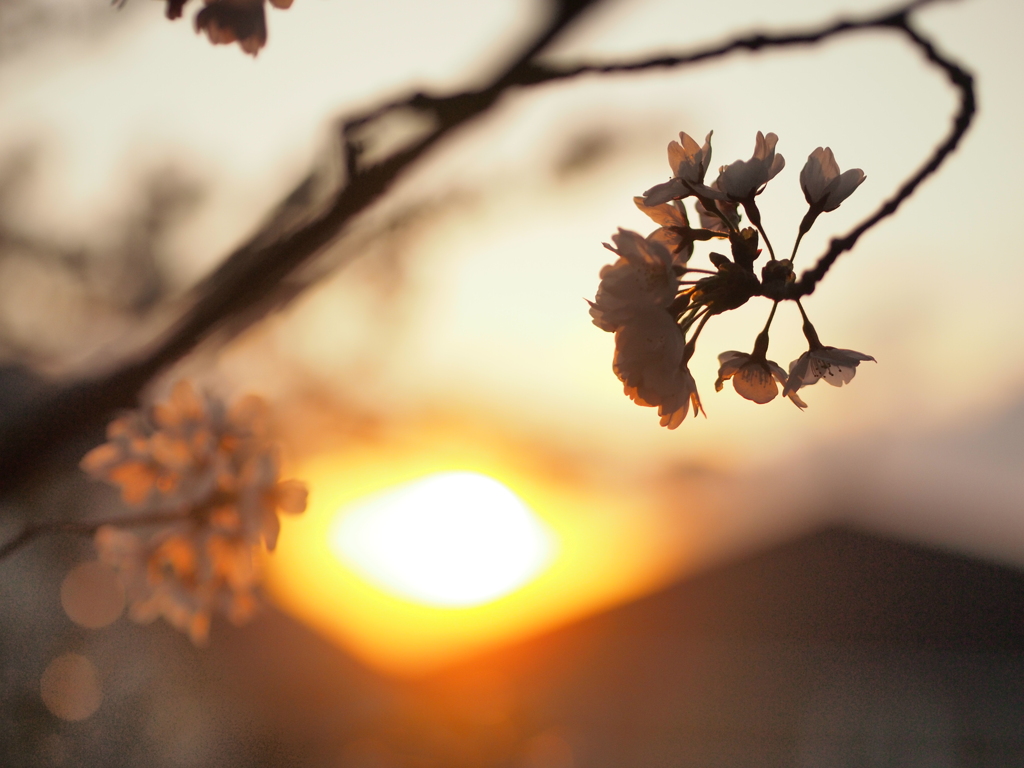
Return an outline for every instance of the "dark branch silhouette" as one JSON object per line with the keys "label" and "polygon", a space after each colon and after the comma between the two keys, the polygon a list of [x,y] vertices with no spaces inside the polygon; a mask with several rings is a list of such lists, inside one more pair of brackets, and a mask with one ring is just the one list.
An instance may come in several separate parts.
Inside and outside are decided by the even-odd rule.
{"label": "dark branch silhouette", "polygon": [[[827,253],[789,289],[786,299],[809,295],[841,253],[850,250],[862,234],[895,211],[949,156],[969,127],[975,108],[972,76],[943,55],[910,25],[910,13],[936,0],[915,0],[894,10],[859,20],[844,20],[807,31],[750,35],[688,54],[612,64],[560,67],[539,61],[549,47],[595,0],[562,0],[554,5],[551,19],[500,74],[486,87],[445,96],[416,93],[343,121],[340,130],[347,180],[320,212],[298,228],[282,234],[276,223],[264,228],[232,254],[194,290],[194,301],[158,344],[143,355],[97,377],[62,387],[49,384],[0,423],[0,494],[24,486],[65,441],[99,429],[114,411],[134,405],[141,390],[149,381],[239,316],[259,317],[253,309],[273,305],[287,279],[340,235],[356,216],[385,194],[406,170],[457,129],[484,114],[509,91],[571,79],[586,74],[614,74],[684,66],[719,58],[739,50],[759,51],[774,48],[816,44],[847,33],[877,29],[897,30],[923,51],[931,63],[943,70],[961,93],[961,107],[949,136],[934,152],[928,161],[874,214],[844,237],[833,241]],[[359,134],[379,118],[397,110],[412,110],[432,119],[432,127],[416,141],[375,164],[362,165],[363,152]],[[285,199],[300,199],[316,174],[310,174]]]}
{"label": "dark branch silhouette", "polygon": [[930,41],[915,30],[910,24],[905,13],[899,16],[900,23],[892,25],[899,29],[923,51],[930,62],[944,70],[951,82],[960,91],[960,107],[947,137],[934,151],[924,165],[902,185],[894,196],[888,200],[873,214],[862,222],[844,237],[832,240],[828,250],[811,270],[806,271],[787,293],[787,298],[796,299],[811,294],[816,286],[842,253],[850,251],[861,236],[881,221],[895,213],[899,207],[927,177],[935,173],[948,156],[954,151],[969,128],[976,110],[976,98],[971,74],[949,59],[941,55]]}
{"label": "dark branch silhouette", "polygon": [[912,11],[937,0],[919,0],[891,12],[858,21],[842,20],[814,31],[798,33],[758,34],[732,40],[720,46],[685,55],[663,57],[637,62],[599,65],[582,65],[563,69],[541,65],[534,70],[534,85],[572,78],[587,74],[611,74],[679,67],[724,56],[738,50],[760,51],[768,48],[815,44],[844,34],[874,29],[890,29],[899,31],[923,51],[929,62],[945,71],[950,81],[960,92],[960,107],[947,137],[934,151],[923,165],[876,212],[859,224],[846,236],[832,240],[829,248],[812,269],[806,271],[797,282],[791,285],[784,298],[797,299],[810,294],[842,253],[851,250],[861,235],[895,212],[926,178],[934,173],[955,149],[969,128],[976,110],[976,98],[971,74],[938,51],[932,42],[919,33],[911,24],[909,15]]}

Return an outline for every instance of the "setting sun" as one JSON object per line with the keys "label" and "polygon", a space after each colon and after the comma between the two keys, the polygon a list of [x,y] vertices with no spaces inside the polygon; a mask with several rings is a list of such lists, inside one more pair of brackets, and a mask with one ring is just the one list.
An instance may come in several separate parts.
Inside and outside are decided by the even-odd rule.
{"label": "setting sun", "polygon": [[266,560],[268,592],[278,606],[375,667],[392,673],[418,675],[491,647],[521,639],[652,590],[679,572],[690,535],[668,535],[653,498],[581,476],[569,457],[510,442],[489,430],[486,434],[457,423],[421,423],[350,451],[317,454],[293,470],[310,484],[309,508],[303,515],[282,517],[282,532],[274,556]]}
{"label": "setting sun", "polygon": [[527,582],[549,563],[553,552],[553,538],[546,527],[512,491],[496,480],[475,472],[442,472],[381,492],[341,509],[329,534],[332,551],[345,563],[386,590],[418,602],[446,607],[469,607],[497,599]]}

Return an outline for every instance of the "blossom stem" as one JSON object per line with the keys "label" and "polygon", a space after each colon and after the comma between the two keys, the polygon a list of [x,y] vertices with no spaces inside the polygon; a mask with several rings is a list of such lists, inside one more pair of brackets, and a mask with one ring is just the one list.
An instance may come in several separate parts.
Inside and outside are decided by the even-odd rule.
{"label": "blossom stem", "polygon": [[689,317],[684,319],[680,322],[680,326],[684,334],[684,335],[698,318],[704,318],[701,324],[701,328],[709,315],[710,308],[706,306],[695,308],[690,310],[693,314]]}
{"label": "blossom stem", "polygon": [[762,224],[759,210],[752,196],[747,200],[742,201],[743,206],[751,223],[755,226],[768,248],[771,260],[776,260],[773,248],[767,236]]}
{"label": "blossom stem", "polygon": [[797,305],[803,319],[803,324],[802,329],[811,349],[817,349],[823,347],[813,325],[810,321],[800,301],[796,300]]}
{"label": "blossom stem", "polygon": [[180,512],[163,512],[128,517],[120,516],[88,521],[51,521],[26,524],[20,533],[0,547],[0,561],[40,536],[55,533],[67,533],[91,536],[103,525],[116,525],[122,527],[140,527],[188,520],[188,514]]}
{"label": "blossom stem", "polygon": [[805,233],[805,229],[801,228],[795,241],[794,245],[790,259],[791,262],[795,260],[795,258],[798,248]]}
{"label": "blossom stem", "polygon": [[773,321],[779,301],[773,301],[773,305],[770,312],[765,325],[761,333],[766,335]]}
{"label": "blossom stem", "polygon": [[818,206],[812,205],[801,221],[790,261],[793,261],[800,243],[804,235],[810,230],[821,211]]}
{"label": "blossom stem", "polygon": [[756,222],[756,226],[768,248],[771,260],[776,260],[776,255],[775,257],[774,251],[769,239],[766,234],[764,229],[760,222]]}
{"label": "blossom stem", "polygon": [[769,342],[769,330],[774,318],[779,301],[774,301],[772,308],[763,329],[756,338],[754,348],[752,352],[752,357],[766,358]]}
{"label": "blossom stem", "polygon": [[698,199],[705,210],[715,216],[726,225],[730,232],[738,232],[737,228],[729,218],[723,213],[719,209],[716,202],[712,199],[698,196]]}
{"label": "blossom stem", "polygon": [[696,341],[704,327],[712,315],[706,308],[700,323],[688,342],[686,344],[686,352],[684,355],[684,360],[688,360],[692,355],[695,350]]}
{"label": "blossom stem", "polygon": [[805,324],[809,324],[810,322],[808,317],[802,305],[801,301],[797,298],[796,303],[797,305],[803,320]]}

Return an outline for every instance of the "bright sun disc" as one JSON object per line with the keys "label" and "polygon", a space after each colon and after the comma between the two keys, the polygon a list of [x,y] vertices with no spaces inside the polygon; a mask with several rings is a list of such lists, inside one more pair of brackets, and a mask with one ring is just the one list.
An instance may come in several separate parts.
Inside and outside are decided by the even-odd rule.
{"label": "bright sun disc", "polygon": [[553,536],[528,507],[508,487],[485,475],[469,472],[445,472],[432,475],[370,496],[340,510],[329,533],[330,545],[336,555],[365,578],[390,592],[422,603],[448,607],[469,607],[496,600],[528,582],[550,562],[553,552]]}

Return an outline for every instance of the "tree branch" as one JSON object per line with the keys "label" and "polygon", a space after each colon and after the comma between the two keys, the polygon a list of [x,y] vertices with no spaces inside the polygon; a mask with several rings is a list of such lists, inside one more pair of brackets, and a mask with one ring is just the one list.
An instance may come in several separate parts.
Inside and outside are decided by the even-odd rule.
{"label": "tree branch", "polygon": [[756,34],[732,40],[718,46],[683,55],[669,56],[635,62],[577,66],[566,68],[538,65],[532,70],[533,84],[546,83],[573,78],[587,74],[611,74],[680,67],[722,57],[739,50],[759,51],[769,48],[816,44],[844,34],[874,29],[893,29],[902,33],[923,52],[930,63],[943,70],[960,95],[960,105],[948,135],[936,148],[923,165],[875,212],[843,237],[831,240],[829,248],[812,269],[806,271],[799,280],[788,287],[784,298],[795,300],[810,294],[842,253],[850,251],[862,235],[885,218],[891,216],[928,176],[932,175],[955,149],[969,128],[977,108],[972,75],[936,49],[933,43],[922,35],[911,25],[909,13],[939,0],[917,0],[892,11],[859,20],[842,20],[815,30],[774,34]]}
{"label": "tree branch", "polygon": [[[621,63],[560,68],[537,59],[595,0],[563,0],[555,5],[551,20],[503,72],[484,88],[444,96],[416,93],[344,121],[341,130],[348,180],[330,202],[325,211],[295,231],[283,236],[266,229],[254,235],[195,289],[193,304],[150,352],[96,378],[44,392],[35,403],[8,417],[0,435],[0,493],[24,486],[55,449],[70,438],[99,428],[115,409],[131,407],[145,384],[210,336],[232,318],[270,301],[284,280],[336,238],[354,218],[382,196],[417,161],[455,129],[486,113],[508,90],[566,80],[586,74],[623,73],[684,66],[719,58],[738,50],[758,51],[771,48],[814,44],[849,32],[883,28],[898,29],[926,53],[929,61],[943,69],[961,92],[961,109],[949,138],[935,151],[929,160],[881,209],[845,237],[833,241],[828,252],[790,288],[793,298],[809,294],[842,252],[848,251],[862,234],[890,214],[947,158],[967,130],[975,109],[971,75],[944,57],[909,24],[909,13],[937,0],[914,0],[892,11],[860,20],[843,20],[807,31],[746,36],[689,54]],[[355,132],[380,117],[399,109],[412,109],[433,116],[434,126],[416,142],[370,167],[360,167],[361,147]],[[288,197],[300,194],[298,186]]]}
{"label": "tree branch", "polygon": [[950,81],[960,92],[960,107],[953,120],[950,132],[942,143],[938,145],[926,162],[902,185],[894,196],[888,200],[873,214],[859,224],[845,236],[831,241],[828,249],[812,269],[805,272],[797,282],[790,285],[785,298],[796,299],[810,294],[842,253],[850,251],[862,235],[881,221],[894,214],[901,204],[909,197],[927,177],[935,173],[945,160],[957,147],[969,128],[976,110],[976,100],[972,75],[954,62],[940,54],[931,42],[912,27],[905,15],[897,26],[910,40],[924,52],[928,60],[946,73]]}
{"label": "tree branch", "polygon": [[[560,0],[554,4],[550,21],[500,75],[486,87],[445,97],[434,97],[419,93],[345,121],[342,128],[348,169],[355,172],[336,195],[326,211],[296,231],[274,240],[275,232],[259,231],[229,257],[194,290],[194,303],[150,352],[100,376],[63,387],[43,386],[34,401],[0,415],[6,421],[0,424],[0,494],[26,486],[60,445],[72,437],[99,429],[113,411],[133,406],[140,391],[155,375],[187,354],[230,318],[267,300],[284,279],[322,250],[358,215],[378,199],[427,151],[458,127],[489,110],[504,93],[525,79],[532,60],[598,0]],[[377,164],[364,169],[358,169],[358,146],[351,138],[354,129],[389,111],[408,107],[433,111],[436,120],[435,127],[417,142]]]}

